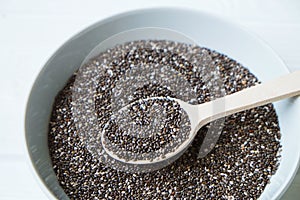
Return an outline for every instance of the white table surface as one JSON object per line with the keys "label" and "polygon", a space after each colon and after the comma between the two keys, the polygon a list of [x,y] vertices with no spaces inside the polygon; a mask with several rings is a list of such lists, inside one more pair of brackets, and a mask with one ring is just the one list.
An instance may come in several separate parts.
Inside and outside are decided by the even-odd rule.
{"label": "white table surface", "polygon": [[[0,81],[0,161],[0,199],[24,199],[37,200],[47,199],[37,183],[25,159],[25,146],[23,142],[24,126],[23,122],[26,102],[32,83],[43,65],[59,46],[76,33],[97,21],[120,12],[139,8],[165,6],[187,7],[201,10],[225,17],[242,25],[262,38],[277,52],[286,63],[291,71],[300,68],[300,1],[294,0],[285,1],[273,0],[204,0],[122,0],[87,0],[83,1],[73,0],[54,0],[50,1],[32,0],[23,1],[9,0],[0,0],[0,72],[1,76]],[[292,200],[300,199],[300,171],[283,199]]]}

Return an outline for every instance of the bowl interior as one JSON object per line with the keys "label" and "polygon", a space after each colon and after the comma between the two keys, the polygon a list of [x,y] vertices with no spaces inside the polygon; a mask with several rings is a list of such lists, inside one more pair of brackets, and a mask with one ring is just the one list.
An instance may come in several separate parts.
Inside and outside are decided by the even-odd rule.
{"label": "bowl interior", "polygon": [[[250,69],[262,82],[279,76],[288,72],[284,64],[278,56],[266,45],[256,37],[239,27],[228,22],[204,13],[189,10],[179,9],[165,9],[153,9],[134,11],[115,16],[102,21],[86,29],[82,32],[76,35],[67,42],[52,56],[43,68],[37,78],[32,88],[27,106],[25,122],[25,134],[28,150],[32,164],[41,182],[41,186],[50,198],[69,199],[59,185],[51,165],[47,143],[48,125],[54,99],[58,92],[62,89],[73,72],[79,68],[81,64],[94,47],[111,36],[127,30],[148,27],[154,27],[174,30],[179,32],[194,40],[199,45],[213,49],[225,54],[236,60],[244,66]],[[271,182],[266,188],[260,199],[277,199],[282,195],[291,181],[298,167],[300,148],[297,144],[300,138],[296,131],[300,129],[300,125],[297,120],[300,118],[300,99],[294,99],[277,102],[275,106],[279,119],[282,135],[282,146],[283,146],[281,163],[275,175],[271,177]]]}

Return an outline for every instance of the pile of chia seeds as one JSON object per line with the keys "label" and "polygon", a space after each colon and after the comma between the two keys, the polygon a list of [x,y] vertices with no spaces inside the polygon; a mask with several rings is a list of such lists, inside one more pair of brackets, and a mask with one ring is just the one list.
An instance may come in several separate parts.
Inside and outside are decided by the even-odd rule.
{"label": "pile of chia seeds", "polygon": [[[140,100],[152,97],[174,97],[193,104],[200,104],[224,95],[233,93],[254,85],[258,83],[258,79],[239,63],[220,53],[202,47],[169,41],[146,41],[136,41],[120,45],[101,53],[84,64],[70,79],[64,88],[56,97],[49,126],[49,148],[54,170],[61,186],[70,199],[257,199],[261,194],[278,167],[280,155],[280,132],[277,116],[272,104],[256,108],[226,117],[222,127],[218,129],[220,136],[212,151],[203,158],[199,158],[199,151],[202,143],[208,132],[214,124],[213,122],[200,129],[192,144],[179,159],[165,167],[154,171],[144,173],[117,169],[107,164],[114,161],[106,157],[100,142],[103,130],[106,134],[104,144],[114,144],[113,146],[107,145],[108,150],[117,148],[140,155],[158,151],[167,146],[175,148],[179,140],[184,140],[189,130],[189,122],[180,108],[173,102],[156,101],[145,102]],[[142,137],[138,138],[129,134],[130,130],[140,130]],[[132,104],[127,115],[119,111],[128,104]],[[165,113],[166,119],[162,125],[158,113]],[[158,111],[152,106],[157,104],[166,108]],[[130,126],[129,120],[134,122],[134,127]],[[137,125],[147,128],[141,130]]]}
{"label": "pile of chia seeds", "polygon": [[157,158],[162,157],[171,152],[187,139],[191,129],[189,120],[187,115],[177,102],[167,99],[147,99],[145,100],[140,100],[131,104],[125,109],[121,109],[108,123],[105,129],[105,135],[102,135],[104,142],[106,151],[109,151],[120,159],[128,162],[132,160],[135,161],[145,160],[150,162]]}

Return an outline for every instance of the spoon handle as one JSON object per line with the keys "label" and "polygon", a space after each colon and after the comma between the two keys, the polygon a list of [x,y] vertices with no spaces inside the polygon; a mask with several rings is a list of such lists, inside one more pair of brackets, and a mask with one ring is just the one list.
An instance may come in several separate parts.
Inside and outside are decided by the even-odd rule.
{"label": "spoon handle", "polygon": [[235,93],[212,101],[202,105],[210,111],[206,120],[204,121],[209,122],[219,118],[227,116],[235,113],[271,103],[279,100],[295,96],[300,94],[300,70],[285,75],[265,83],[259,84],[254,86]]}

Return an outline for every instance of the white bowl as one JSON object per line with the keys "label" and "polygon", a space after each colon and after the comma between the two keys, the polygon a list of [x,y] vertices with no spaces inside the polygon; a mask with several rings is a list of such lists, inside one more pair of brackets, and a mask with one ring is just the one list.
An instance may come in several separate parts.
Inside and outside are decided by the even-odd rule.
{"label": "white bowl", "polygon": [[[115,34],[132,29],[147,27],[154,27],[170,29],[180,32],[191,38],[201,46],[207,47],[216,50],[229,56],[248,68],[263,82],[289,72],[280,58],[274,53],[272,49],[259,39],[242,28],[234,24],[210,15],[201,12],[183,9],[167,8],[138,10],[117,15],[101,21],[95,24],[76,35],[69,40],[49,59],[38,76],[32,88],[30,96],[28,100],[25,123],[25,138],[31,165],[37,176],[41,186],[44,190],[49,198],[67,199],[67,196],[59,185],[51,165],[47,143],[48,125],[54,99],[57,94],[63,87],[68,79],[78,67],[91,50],[101,42]],[[278,115],[282,134],[282,139],[281,143],[283,147],[281,163],[275,175],[272,176],[270,184],[266,187],[260,199],[278,199],[285,191],[291,182],[298,168],[300,150],[300,146],[297,144],[300,138],[298,131],[300,127],[298,120],[300,117],[300,100],[295,98],[275,103],[276,111]]]}

